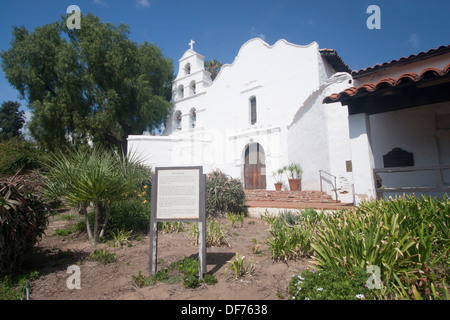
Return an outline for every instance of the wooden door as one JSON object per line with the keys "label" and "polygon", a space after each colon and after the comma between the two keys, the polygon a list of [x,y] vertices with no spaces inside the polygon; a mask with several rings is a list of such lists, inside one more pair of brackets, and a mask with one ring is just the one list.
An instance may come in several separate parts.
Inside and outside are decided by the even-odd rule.
{"label": "wooden door", "polygon": [[245,189],[266,189],[265,159],[264,152],[259,144],[252,144],[246,148],[245,155],[244,171]]}

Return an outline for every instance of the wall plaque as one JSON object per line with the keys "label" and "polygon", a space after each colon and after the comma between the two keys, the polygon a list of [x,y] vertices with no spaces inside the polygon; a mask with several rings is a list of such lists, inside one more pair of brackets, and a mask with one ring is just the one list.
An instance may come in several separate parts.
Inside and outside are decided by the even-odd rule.
{"label": "wall plaque", "polygon": [[414,166],[414,160],[413,153],[408,152],[400,148],[394,148],[394,149],[383,156],[383,160],[384,168],[397,167]]}

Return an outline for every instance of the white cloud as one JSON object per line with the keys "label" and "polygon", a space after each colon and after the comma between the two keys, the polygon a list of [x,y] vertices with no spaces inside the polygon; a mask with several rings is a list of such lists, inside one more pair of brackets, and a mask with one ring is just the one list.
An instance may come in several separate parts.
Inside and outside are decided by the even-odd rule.
{"label": "white cloud", "polygon": [[414,33],[410,35],[407,41],[407,43],[411,45],[414,48],[418,48],[420,44],[419,34]]}
{"label": "white cloud", "polygon": [[138,0],[137,2],[137,6],[140,7],[150,7],[150,4],[148,0]]}

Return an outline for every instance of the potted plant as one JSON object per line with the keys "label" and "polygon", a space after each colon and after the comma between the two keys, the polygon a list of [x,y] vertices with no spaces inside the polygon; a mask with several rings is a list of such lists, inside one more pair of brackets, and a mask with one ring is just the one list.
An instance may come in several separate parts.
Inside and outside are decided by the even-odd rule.
{"label": "potted plant", "polygon": [[284,167],[284,170],[288,176],[289,185],[291,191],[296,191],[300,190],[301,179],[301,175],[303,172],[300,165],[295,163],[291,163],[290,165]]}
{"label": "potted plant", "polygon": [[273,172],[272,174],[275,180],[275,183],[274,183],[276,191],[281,191],[282,187],[282,176],[284,172],[284,170],[283,168],[277,169],[279,170]]}

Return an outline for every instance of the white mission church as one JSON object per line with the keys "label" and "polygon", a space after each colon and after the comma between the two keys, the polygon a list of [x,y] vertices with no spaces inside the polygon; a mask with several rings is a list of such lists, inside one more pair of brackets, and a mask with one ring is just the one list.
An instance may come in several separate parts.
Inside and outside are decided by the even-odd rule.
{"label": "white mission church", "polygon": [[[412,91],[423,86],[423,78],[395,84],[402,75],[399,68],[413,67],[417,77],[421,75],[417,68],[438,65],[437,74],[426,76],[428,86],[438,85],[437,90],[450,92],[450,47],[442,47],[434,52],[421,53],[417,63],[411,55],[406,63],[394,61],[353,73],[333,49],[320,49],[316,42],[303,46],[280,40],[271,46],[258,37],[244,43],[233,63],[224,65],[214,81],[204,67],[204,56],[193,50],[194,41],[180,59],[178,74],[173,83],[173,110],[162,135],[145,134],[128,136],[128,150],[142,157],[151,167],[184,166],[202,165],[205,173],[218,169],[235,178],[240,178],[246,189],[275,190],[273,172],[290,163],[299,163],[303,169],[301,190],[324,190],[342,202],[349,203],[379,196],[382,187],[386,194],[390,189],[382,183],[392,183],[392,192],[410,191],[401,178],[384,177],[389,171],[383,171],[383,158],[389,151],[400,150],[415,155],[415,163],[406,163],[407,167],[415,166],[431,173],[433,178],[425,191],[448,192],[450,161],[450,139],[445,130],[450,129],[450,98],[444,92],[437,102],[424,100],[420,103],[407,104],[398,100],[389,101],[394,107],[377,109],[370,99],[391,94],[398,99],[399,91],[395,91],[405,85]],[[412,144],[407,135],[396,132],[396,128],[413,130],[405,124],[395,123],[413,117],[418,131],[415,137],[424,133],[433,140],[437,150],[419,139],[421,146]],[[437,136],[437,126],[422,128],[417,122],[431,112],[436,119],[437,113],[449,119],[440,122],[444,127]],[[422,177],[405,179],[417,189],[426,178]],[[357,90],[374,79],[377,90]],[[405,165],[394,159],[394,165],[387,165],[404,173]],[[384,145],[379,145],[378,133],[385,137],[390,133],[390,140]],[[376,84],[387,78],[394,80],[379,88]],[[372,133],[370,125],[371,118],[377,131]],[[384,129],[380,119],[390,124]],[[423,157],[421,148],[426,148],[427,156]],[[432,157],[429,152],[441,152]],[[358,106],[361,101],[368,105]],[[289,188],[285,179],[285,189]]]}

